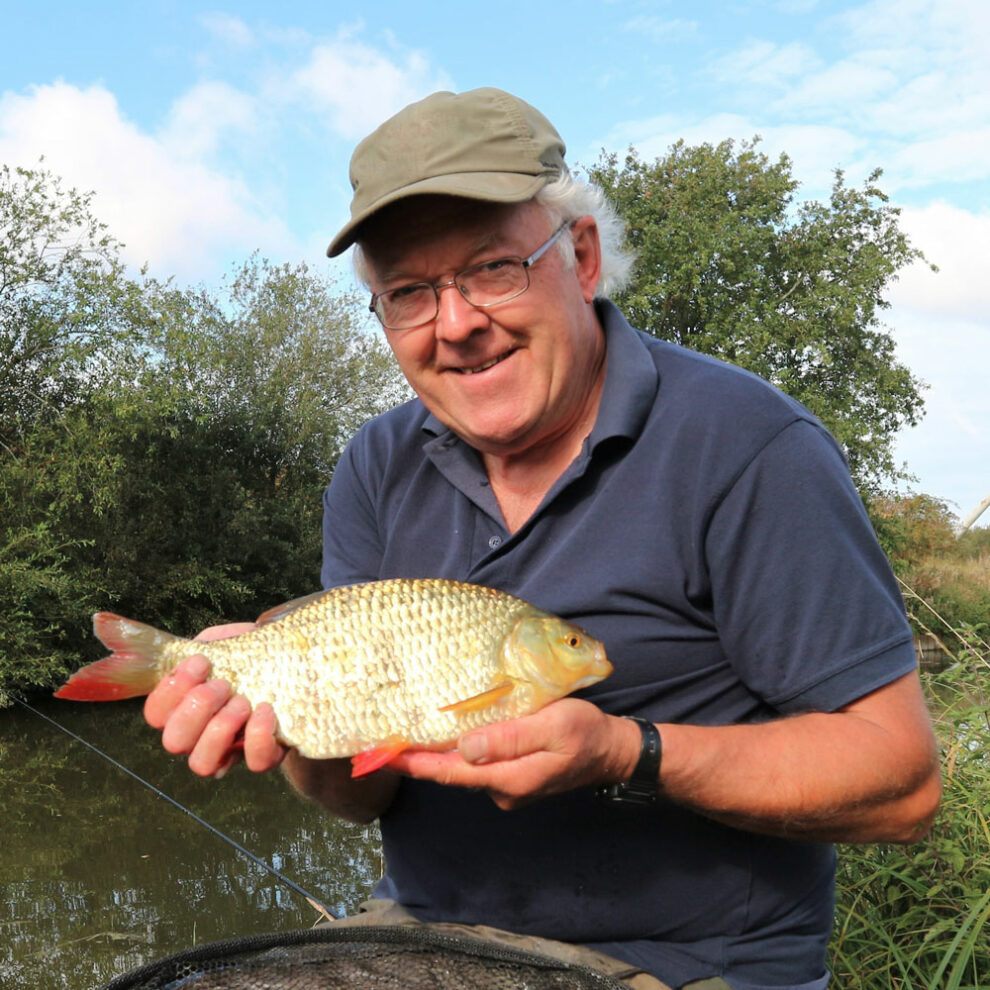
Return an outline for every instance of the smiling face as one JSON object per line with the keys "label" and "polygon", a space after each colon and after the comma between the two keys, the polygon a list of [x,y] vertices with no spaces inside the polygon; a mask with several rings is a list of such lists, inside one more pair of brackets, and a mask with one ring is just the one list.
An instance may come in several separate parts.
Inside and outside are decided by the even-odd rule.
{"label": "smiling face", "polygon": [[[567,266],[557,250],[551,249],[530,268],[530,288],[517,298],[484,310],[471,306],[453,286],[440,290],[439,314],[432,322],[410,330],[384,331],[405,375],[430,412],[468,443],[486,455],[511,456],[547,448],[562,449],[580,445],[593,423],[604,377],[605,339],[592,305],[599,266],[597,230],[591,217],[577,219],[571,230],[575,251],[575,265]],[[506,256],[527,257],[555,231],[545,210],[531,202],[516,206],[503,206],[445,197],[419,197],[396,204],[367,225],[361,241],[373,293],[420,281],[445,282],[470,265]]]}

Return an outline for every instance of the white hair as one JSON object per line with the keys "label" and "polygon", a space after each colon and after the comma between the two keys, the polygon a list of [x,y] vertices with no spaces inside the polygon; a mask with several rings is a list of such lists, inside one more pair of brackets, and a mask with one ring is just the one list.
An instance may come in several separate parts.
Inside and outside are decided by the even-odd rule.
{"label": "white hair", "polygon": [[[601,247],[601,271],[595,293],[595,298],[604,298],[622,290],[628,283],[635,258],[634,253],[625,246],[625,227],[615,209],[598,187],[564,172],[557,178],[546,184],[535,196],[534,201],[543,208],[551,219],[553,228],[589,214],[596,220]],[[568,238],[561,238],[557,243],[558,249],[568,265],[574,265],[574,243]]]}
{"label": "white hair", "polygon": [[[601,190],[596,186],[565,172],[546,184],[531,201],[541,207],[547,215],[553,228],[589,215],[596,220],[601,247],[601,271],[595,291],[595,298],[605,298],[623,289],[628,283],[636,255],[624,245],[625,233],[624,224]],[[368,263],[360,242],[355,242],[352,253],[352,263],[356,277],[367,287],[370,283]],[[571,267],[575,264],[574,242],[568,237],[560,237],[556,246],[567,267]]]}

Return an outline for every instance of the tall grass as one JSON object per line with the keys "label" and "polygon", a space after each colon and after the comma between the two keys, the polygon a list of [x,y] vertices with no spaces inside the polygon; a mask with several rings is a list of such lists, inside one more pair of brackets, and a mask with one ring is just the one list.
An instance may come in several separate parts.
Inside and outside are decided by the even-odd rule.
{"label": "tall grass", "polygon": [[926,629],[951,629],[951,635],[942,637],[953,660],[942,670],[923,674],[942,754],[944,791],[941,811],[929,838],[913,846],[844,846],[840,850],[835,927],[831,945],[831,964],[836,987],[853,990],[980,990],[990,987],[990,715],[987,708],[990,679],[990,644],[976,628],[951,628],[934,608],[910,588],[904,590],[915,624]]}

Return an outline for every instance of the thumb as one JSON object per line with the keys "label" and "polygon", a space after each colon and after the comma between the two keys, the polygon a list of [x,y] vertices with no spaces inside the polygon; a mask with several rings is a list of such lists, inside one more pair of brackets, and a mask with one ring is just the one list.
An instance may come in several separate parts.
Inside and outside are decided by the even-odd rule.
{"label": "thumb", "polygon": [[463,735],[458,741],[458,750],[464,761],[477,765],[482,765],[500,761],[516,759],[543,748],[543,737],[538,733],[534,733],[533,716],[526,716],[521,718],[506,720]]}

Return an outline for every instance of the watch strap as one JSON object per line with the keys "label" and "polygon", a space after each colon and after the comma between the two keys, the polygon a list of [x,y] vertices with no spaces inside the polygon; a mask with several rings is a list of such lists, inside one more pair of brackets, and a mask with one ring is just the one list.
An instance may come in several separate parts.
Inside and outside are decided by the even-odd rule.
{"label": "watch strap", "polygon": [[623,716],[636,723],[640,728],[642,735],[640,756],[631,776],[626,782],[602,785],[597,792],[598,797],[609,801],[640,804],[653,804],[659,795],[659,776],[662,754],[662,744],[660,735],[656,725],[645,719],[633,716]]}

